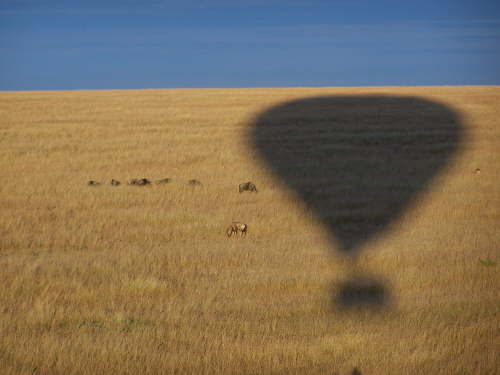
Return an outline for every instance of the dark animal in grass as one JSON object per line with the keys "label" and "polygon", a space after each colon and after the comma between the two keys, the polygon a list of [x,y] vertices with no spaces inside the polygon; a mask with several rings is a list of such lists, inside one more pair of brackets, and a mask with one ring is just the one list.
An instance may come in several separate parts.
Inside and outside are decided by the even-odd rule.
{"label": "dark animal in grass", "polygon": [[228,237],[231,237],[234,233],[235,235],[239,233],[241,237],[245,237],[248,231],[248,225],[240,222],[234,222],[227,228],[226,233]]}
{"label": "dark animal in grass", "polygon": [[159,185],[160,184],[164,184],[169,183],[173,180],[169,178],[165,178],[163,179],[157,180],[155,183]]}
{"label": "dark animal in grass", "polygon": [[189,185],[196,186],[201,186],[202,184],[199,180],[193,179],[191,180],[189,180],[188,183]]}
{"label": "dark animal in grass", "polygon": [[140,179],[139,179],[137,183],[137,185],[148,185],[152,183],[148,180],[149,179],[144,178]]}
{"label": "dark animal in grass", "polygon": [[128,181],[129,186],[130,185],[134,185],[141,186],[147,185],[151,183],[148,179],[144,178],[140,178],[142,179],[132,179]]}
{"label": "dark animal in grass", "polygon": [[89,186],[97,186],[101,185],[101,183],[97,181],[93,180],[90,180],[88,183]]}
{"label": "dark animal in grass", "polygon": [[114,186],[119,186],[121,184],[120,181],[112,179],[111,181],[111,185]]}
{"label": "dark animal in grass", "polygon": [[255,192],[259,192],[258,191],[255,184],[250,181],[249,182],[243,183],[239,185],[239,193],[241,193],[245,191]]}

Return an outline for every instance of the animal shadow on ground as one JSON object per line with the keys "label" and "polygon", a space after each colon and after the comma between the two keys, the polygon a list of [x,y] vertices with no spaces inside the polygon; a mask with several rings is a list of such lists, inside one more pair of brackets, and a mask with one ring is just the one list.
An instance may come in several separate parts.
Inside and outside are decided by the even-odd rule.
{"label": "animal shadow on ground", "polygon": [[250,135],[255,151],[273,173],[283,181],[322,222],[331,236],[333,246],[350,267],[348,280],[333,290],[333,301],[336,308],[350,310],[354,308],[370,309],[388,305],[390,294],[385,282],[371,270],[369,277],[355,265],[360,253],[368,250],[370,240],[389,230],[391,226],[412,203],[428,189],[431,181],[452,159],[459,150],[463,129],[459,116],[445,105],[418,97],[368,95],[364,96],[323,96],[291,101],[268,109],[255,118]]}

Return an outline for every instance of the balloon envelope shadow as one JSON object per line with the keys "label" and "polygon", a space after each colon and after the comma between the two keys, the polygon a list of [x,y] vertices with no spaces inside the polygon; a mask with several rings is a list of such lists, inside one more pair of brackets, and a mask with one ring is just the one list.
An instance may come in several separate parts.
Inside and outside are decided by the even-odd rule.
{"label": "balloon envelope shadow", "polygon": [[[447,164],[458,149],[462,133],[462,127],[458,115],[445,105],[418,97],[369,95],[365,96],[333,96],[315,97],[292,101],[270,108],[256,117],[251,136],[254,148],[273,173],[298,195],[308,208],[315,212],[323,224],[327,227],[335,246],[341,254],[355,258],[371,239],[387,230],[390,226],[421,193],[427,189],[433,177]],[[351,279],[344,284],[336,294],[336,303],[342,307],[375,306],[385,304],[389,293],[382,282],[352,272]]]}

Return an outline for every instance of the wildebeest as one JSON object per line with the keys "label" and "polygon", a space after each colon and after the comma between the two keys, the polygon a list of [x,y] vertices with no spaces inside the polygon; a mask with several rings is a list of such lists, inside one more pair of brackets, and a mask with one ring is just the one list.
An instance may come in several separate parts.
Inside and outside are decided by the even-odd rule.
{"label": "wildebeest", "polygon": [[173,180],[169,178],[165,178],[163,179],[158,180],[154,183],[159,184],[164,184],[169,183]]}
{"label": "wildebeest", "polygon": [[121,184],[120,181],[112,179],[111,181],[111,185],[113,186],[117,186]]}
{"label": "wildebeest", "polygon": [[199,186],[203,184],[198,180],[194,179],[191,180],[190,181],[189,179],[188,184],[194,186]]}
{"label": "wildebeest", "polygon": [[245,237],[248,231],[248,225],[240,222],[234,222],[227,228],[226,233],[228,237],[230,237],[234,234],[238,234],[239,231],[240,235],[240,236]]}
{"label": "wildebeest", "polygon": [[99,186],[101,183],[97,181],[93,180],[90,180],[88,183],[89,186]]}
{"label": "wildebeest", "polygon": [[241,193],[245,191],[256,192],[257,192],[257,188],[256,188],[255,184],[250,181],[249,182],[243,183],[239,185],[239,193]]}
{"label": "wildebeest", "polygon": [[147,185],[151,183],[148,179],[144,178],[138,179],[136,179],[135,178],[128,181],[128,185],[135,185],[142,186]]}

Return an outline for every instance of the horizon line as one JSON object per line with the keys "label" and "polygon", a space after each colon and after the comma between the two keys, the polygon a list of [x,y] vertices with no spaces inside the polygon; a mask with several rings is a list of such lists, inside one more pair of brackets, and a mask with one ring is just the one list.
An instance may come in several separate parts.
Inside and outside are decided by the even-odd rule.
{"label": "horizon line", "polygon": [[364,86],[352,85],[354,86],[259,86],[225,87],[176,87],[154,88],[110,88],[90,89],[86,88],[78,89],[45,89],[23,90],[22,89],[4,90],[0,89],[0,93],[38,93],[61,92],[99,91],[149,91],[182,90],[247,90],[270,89],[329,89],[336,88],[340,89],[359,88],[413,88],[417,87],[421,88],[430,87],[500,87],[500,84],[458,84],[432,85],[423,84],[421,85],[386,85]]}

